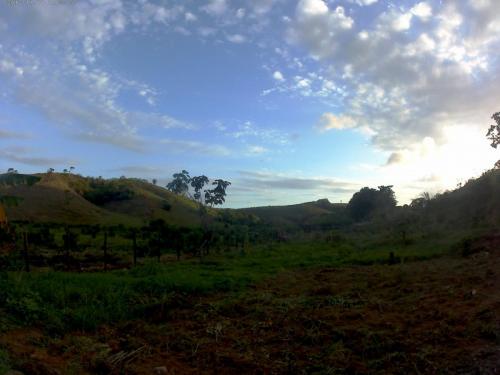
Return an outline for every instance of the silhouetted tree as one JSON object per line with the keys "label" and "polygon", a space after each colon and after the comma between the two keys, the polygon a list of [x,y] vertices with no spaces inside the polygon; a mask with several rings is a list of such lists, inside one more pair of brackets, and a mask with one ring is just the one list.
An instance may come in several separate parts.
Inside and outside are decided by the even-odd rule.
{"label": "silhouetted tree", "polygon": [[157,179],[153,178],[152,180],[152,184],[155,185],[157,185]]}
{"label": "silhouetted tree", "polygon": [[192,186],[194,190],[194,194],[193,196],[196,201],[202,206],[204,202],[202,200],[203,196],[202,194],[202,190],[209,182],[209,178],[204,175],[200,175],[202,176],[198,176],[192,177],[190,182],[191,188]]}
{"label": "silhouetted tree", "polygon": [[216,187],[213,189],[205,191],[205,201],[207,205],[208,203],[211,207],[221,205],[225,202],[226,190],[231,183],[227,181],[221,179],[217,179],[211,183]]}
{"label": "silhouetted tree", "polygon": [[410,207],[416,209],[422,209],[428,206],[429,203],[431,199],[431,195],[427,192],[424,192],[418,197],[412,200],[410,204]]}
{"label": "silhouetted tree", "polygon": [[373,188],[365,187],[353,195],[347,206],[349,212],[353,219],[357,221],[366,220],[376,212],[381,213],[386,212],[395,207],[397,202],[395,196],[392,186],[379,186],[378,190]]}
{"label": "silhouetted tree", "polygon": [[[500,143],[500,112],[497,112],[493,114],[492,118],[495,122],[496,124],[495,125],[491,125],[487,133],[487,138],[491,141],[491,145],[493,148],[497,148]],[[495,169],[500,169],[500,160],[498,160],[495,164]]]}
{"label": "silhouetted tree", "polygon": [[198,210],[203,234],[203,238],[198,253],[201,259],[204,248],[208,254],[208,248],[214,237],[213,231],[209,229],[207,206],[211,207],[223,204],[225,202],[226,190],[230,182],[220,179],[215,180],[211,183],[215,188],[204,190],[205,186],[209,184],[210,180],[207,176],[203,175],[191,177],[187,171],[183,170],[182,172],[173,175],[173,180],[167,185],[167,189],[177,194],[189,195],[189,185],[193,190],[194,194],[190,197],[198,203]]}
{"label": "silhouetted tree", "polygon": [[500,112],[496,112],[498,113],[493,114],[492,118],[496,123],[495,125],[491,125],[487,133],[487,137],[491,142],[491,146],[495,148],[497,148],[500,143]]}
{"label": "silhouetted tree", "polygon": [[188,193],[189,188],[189,184],[191,180],[189,174],[190,173],[185,170],[183,170],[183,171],[179,173],[175,173],[173,176],[173,180],[169,183],[166,185],[167,189],[176,194],[184,195]]}

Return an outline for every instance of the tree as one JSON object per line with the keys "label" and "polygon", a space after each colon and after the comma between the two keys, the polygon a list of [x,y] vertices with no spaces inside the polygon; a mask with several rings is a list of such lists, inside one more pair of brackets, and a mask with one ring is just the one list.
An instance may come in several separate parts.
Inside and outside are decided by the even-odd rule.
{"label": "tree", "polygon": [[500,112],[496,112],[498,113],[493,114],[492,118],[496,123],[496,125],[491,125],[488,131],[486,136],[491,142],[491,147],[496,148],[499,144],[500,146]]}
{"label": "tree", "polygon": [[213,189],[205,191],[205,201],[207,205],[208,203],[211,207],[221,205],[225,202],[226,190],[231,183],[227,181],[221,179],[217,179],[211,183],[216,187]]}
{"label": "tree", "polygon": [[416,209],[423,209],[427,207],[431,199],[432,199],[430,193],[426,192],[424,192],[418,197],[413,199],[410,204],[410,207]]}
{"label": "tree", "polygon": [[167,189],[176,194],[184,195],[188,193],[189,189],[189,184],[191,180],[189,174],[190,173],[185,170],[183,170],[183,171],[179,173],[175,173],[173,176],[173,180],[169,183],[166,185]]}
{"label": "tree", "polygon": [[152,184],[155,185],[157,185],[157,179],[153,178],[152,180]]}
{"label": "tree", "polygon": [[[500,143],[500,112],[497,112],[493,114],[492,118],[496,123],[495,125],[491,125],[486,135],[486,136],[491,142],[491,147],[492,147],[496,149]],[[495,169],[500,169],[500,160],[498,160],[495,164]]]}
{"label": "tree", "polygon": [[394,185],[383,186],[383,185],[378,187],[378,191],[379,195],[378,197],[379,201],[379,205],[382,207],[389,207],[391,208],[396,206],[397,202],[394,191],[392,190],[393,186]]}
{"label": "tree", "polygon": [[379,186],[378,190],[373,188],[365,187],[353,195],[347,206],[349,212],[356,221],[366,220],[375,213],[383,213],[388,211],[395,207],[397,202],[395,196],[392,186]]}
{"label": "tree", "polygon": [[207,176],[203,175],[199,176],[192,177],[190,183],[191,187],[193,187],[194,191],[194,193],[193,197],[196,201],[202,205],[203,205],[204,202],[202,200],[203,196],[202,195],[202,191],[203,187],[209,183],[209,180]]}
{"label": "tree", "polygon": [[72,173],[73,173],[75,169],[75,167],[74,166],[70,166],[69,170],[71,174]]}
{"label": "tree", "polygon": [[8,168],[7,173],[12,174],[17,174],[18,172],[16,169],[12,168]]}
{"label": "tree", "polygon": [[47,171],[48,174],[52,174],[55,170],[54,168],[49,168]]}
{"label": "tree", "polygon": [[[213,207],[225,203],[226,189],[231,183],[221,179],[217,179],[212,182],[213,189],[204,189],[210,182],[209,178],[204,175],[191,177],[187,171],[183,170],[182,172],[173,175],[174,179],[166,186],[169,190],[177,194],[188,195],[198,203],[198,209],[203,237],[198,252],[201,259],[203,255],[203,248],[208,253],[209,247],[214,238],[214,233],[209,227],[209,219],[207,206]],[[189,193],[189,185],[194,192],[192,196]]]}

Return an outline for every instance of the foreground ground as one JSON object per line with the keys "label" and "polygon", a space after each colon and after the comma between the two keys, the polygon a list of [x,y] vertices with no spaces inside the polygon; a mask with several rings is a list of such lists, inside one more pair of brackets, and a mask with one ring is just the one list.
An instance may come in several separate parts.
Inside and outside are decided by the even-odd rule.
{"label": "foreground ground", "polygon": [[10,357],[11,366],[27,374],[77,374],[98,373],[153,374],[156,367],[160,374],[246,374],[427,373],[500,374],[500,250],[476,253],[468,258],[446,256],[441,258],[394,265],[341,266],[333,267],[324,266],[285,270],[234,292],[200,294],[179,292],[169,296],[168,303],[151,304],[140,319],[129,319],[117,324],[102,324],[95,330],[83,332],[79,330],[50,338],[45,330],[29,328],[11,328],[0,336],[0,346]]}

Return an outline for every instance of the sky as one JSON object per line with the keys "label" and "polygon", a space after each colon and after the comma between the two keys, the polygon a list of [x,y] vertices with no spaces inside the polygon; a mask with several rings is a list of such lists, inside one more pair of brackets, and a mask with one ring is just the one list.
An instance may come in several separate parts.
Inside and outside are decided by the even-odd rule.
{"label": "sky", "polygon": [[424,191],[434,193],[453,188],[492,167],[499,156],[484,137],[494,112],[500,111],[500,0],[396,1],[370,0],[163,0],[0,0],[0,171],[14,168],[26,173],[75,167],[75,173],[92,176],[154,178],[164,186],[174,173],[186,168],[191,174],[231,180],[225,207],[290,204],[327,198],[332,202],[345,202],[363,186],[393,185],[400,204],[407,203]]}

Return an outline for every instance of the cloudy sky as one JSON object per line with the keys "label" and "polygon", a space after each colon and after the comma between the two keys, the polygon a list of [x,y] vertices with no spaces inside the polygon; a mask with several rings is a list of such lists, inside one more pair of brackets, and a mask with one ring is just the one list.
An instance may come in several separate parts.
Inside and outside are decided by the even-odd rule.
{"label": "cloudy sky", "polygon": [[37,172],[52,167],[59,171],[73,165],[81,175],[156,178],[164,185],[172,173],[182,169],[232,181],[228,198],[228,207],[297,203],[326,197],[333,201],[345,201],[362,186],[394,185],[400,203],[405,203],[423,191],[442,191],[481,173],[500,158],[484,137],[493,113],[500,110],[500,0],[397,1],[369,0],[146,0],[136,1],[114,0],[0,0],[0,169],[15,168],[22,172]]}

